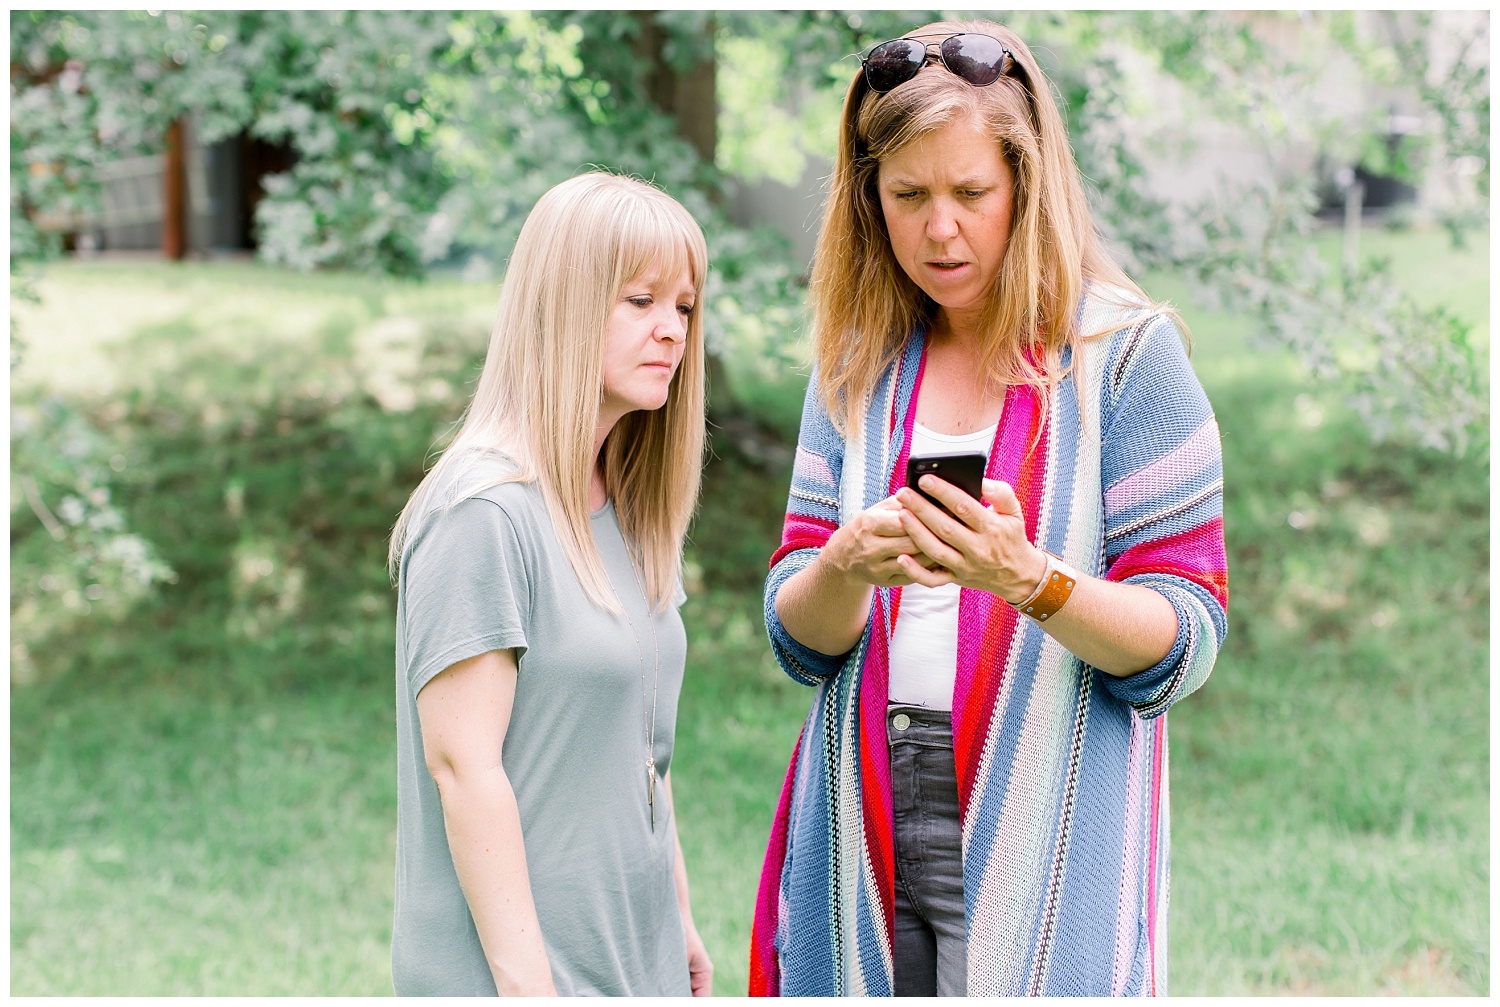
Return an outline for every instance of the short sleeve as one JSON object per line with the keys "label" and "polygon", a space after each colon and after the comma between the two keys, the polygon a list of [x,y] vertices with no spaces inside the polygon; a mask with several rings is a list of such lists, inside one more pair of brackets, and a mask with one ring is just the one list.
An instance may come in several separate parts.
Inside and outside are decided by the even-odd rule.
{"label": "short sleeve", "polygon": [[401,573],[405,610],[406,672],[413,696],[438,673],[458,662],[492,650],[527,648],[526,628],[530,610],[530,589],[524,555],[510,518],[498,504],[487,499],[469,498],[436,513],[410,549]]}

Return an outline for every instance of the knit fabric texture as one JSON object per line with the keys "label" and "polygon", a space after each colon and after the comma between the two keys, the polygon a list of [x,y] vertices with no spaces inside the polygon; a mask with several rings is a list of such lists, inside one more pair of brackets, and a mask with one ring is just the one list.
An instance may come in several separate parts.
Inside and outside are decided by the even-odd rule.
{"label": "knit fabric texture", "polygon": [[[1077,319],[1082,333],[1111,332],[1081,343],[1082,403],[1071,375],[1046,398],[1024,385],[1008,389],[986,474],[1013,485],[1032,541],[1088,574],[1154,589],[1171,603],[1178,619],[1175,643],[1161,663],[1124,679],[1087,666],[1001,599],[981,590],[961,590],[952,719],[962,822],[969,995],[1165,995],[1166,987],[1168,861],[1167,708],[1205,682],[1227,629],[1227,573],[1222,524],[1222,467],[1218,428],[1175,325],[1164,316],[1086,296]],[[885,733],[889,641],[902,590],[876,588],[865,632],[850,654],[833,658],[803,647],[782,628],[774,602],[780,585],[810,564],[839,524],[895,492],[903,479],[927,341],[919,330],[878,382],[855,437],[840,436],[820,402],[816,373],[807,391],[781,548],[774,553],[765,591],[765,617],[776,658],[792,678],[816,689],[775,812],[751,935],[751,995],[890,995],[893,987],[893,834],[889,752]]]}

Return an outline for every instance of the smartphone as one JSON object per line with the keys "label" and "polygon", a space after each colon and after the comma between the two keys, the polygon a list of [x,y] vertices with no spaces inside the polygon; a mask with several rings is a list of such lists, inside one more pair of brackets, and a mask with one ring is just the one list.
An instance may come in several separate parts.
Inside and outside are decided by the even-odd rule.
{"label": "smartphone", "polygon": [[909,457],[906,472],[906,485],[919,493],[925,498],[947,511],[937,499],[917,487],[921,476],[929,474],[945,480],[977,500],[982,500],[982,482],[988,460],[985,454],[968,453],[916,456]]}

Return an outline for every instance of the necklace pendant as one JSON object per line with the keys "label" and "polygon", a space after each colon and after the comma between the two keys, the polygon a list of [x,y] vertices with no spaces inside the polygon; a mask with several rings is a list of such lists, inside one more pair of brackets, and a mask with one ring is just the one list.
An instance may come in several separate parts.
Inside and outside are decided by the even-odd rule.
{"label": "necklace pendant", "polygon": [[655,826],[654,791],[654,785],[656,777],[655,769],[654,758],[648,758],[647,762],[648,780],[648,805],[650,813],[650,823],[653,833]]}

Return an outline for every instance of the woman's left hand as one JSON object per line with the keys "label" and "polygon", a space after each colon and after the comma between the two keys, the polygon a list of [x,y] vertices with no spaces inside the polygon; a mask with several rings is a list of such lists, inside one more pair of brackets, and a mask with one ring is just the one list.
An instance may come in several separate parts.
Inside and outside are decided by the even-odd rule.
{"label": "woman's left hand", "polygon": [[695,926],[690,925],[686,930],[687,951],[692,997],[708,997],[712,995],[712,984],[713,966],[706,948]]}
{"label": "woman's left hand", "polygon": [[977,501],[961,490],[936,476],[924,475],[919,485],[953,512],[951,517],[911,488],[901,488],[895,496],[903,508],[899,520],[911,541],[942,569],[928,570],[914,557],[902,556],[899,561],[904,571],[914,582],[930,587],[954,582],[963,587],[985,590],[1012,604],[1027,599],[1041,581],[1046,569],[1045,555],[1029,541],[1020,504],[1010,484],[986,478],[981,487],[987,504]]}

